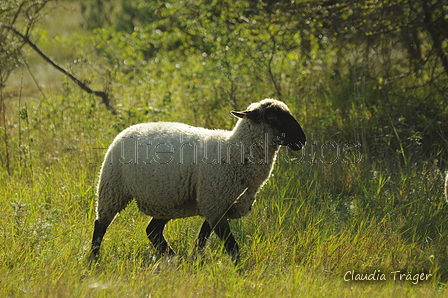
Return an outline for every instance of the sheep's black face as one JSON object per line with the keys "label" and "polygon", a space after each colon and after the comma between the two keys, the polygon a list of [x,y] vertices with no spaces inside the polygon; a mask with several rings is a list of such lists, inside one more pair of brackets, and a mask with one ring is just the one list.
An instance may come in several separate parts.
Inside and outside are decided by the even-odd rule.
{"label": "sheep's black face", "polygon": [[263,122],[268,124],[273,128],[277,144],[289,147],[290,148],[295,151],[299,150],[306,144],[306,137],[300,125],[286,107],[286,109],[281,106],[284,104],[274,100],[267,99],[260,102],[261,105],[252,110],[250,105],[249,110],[242,112],[238,112],[232,111],[231,113],[235,116],[244,119],[249,119],[258,123]]}
{"label": "sheep's black face", "polygon": [[305,145],[306,141],[306,136],[297,120],[292,116],[290,112],[280,108],[276,107],[272,107],[265,110],[265,121],[272,126],[275,132],[276,138],[277,138],[276,142],[280,145],[286,146],[290,148],[295,151],[299,150]]}

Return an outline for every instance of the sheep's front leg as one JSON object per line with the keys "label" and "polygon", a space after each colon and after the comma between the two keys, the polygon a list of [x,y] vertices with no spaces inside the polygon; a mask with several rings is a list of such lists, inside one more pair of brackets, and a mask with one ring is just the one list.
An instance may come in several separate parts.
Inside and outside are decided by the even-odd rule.
{"label": "sheep's front leg", "polygon": [[198,236],[197,244],[197,248],[196,246],[197,251],[202,251],[210,235],[211,235],[212,229],[209,223],[205,220],[204,221]]}
{"label": "sheep's front leg", "polygon": [[223,218],[214,226],[214,230],[215,232],[222,241],[224,241],[224,245],[226,250],[228,254],[230,254],[235,264],[238,264],[240,259],[239,254],[239,247],[230,229],[230,227],[227,219]]}
{"label": "sheep's front leg", "polygon": [[147,236],[151,242],[161,255],[175,255],[174,251],[169,245],[163,235],[163,231],[167,222],[170,220],[168,219],[160,219],[152,218],[148,225],[146,230]]}

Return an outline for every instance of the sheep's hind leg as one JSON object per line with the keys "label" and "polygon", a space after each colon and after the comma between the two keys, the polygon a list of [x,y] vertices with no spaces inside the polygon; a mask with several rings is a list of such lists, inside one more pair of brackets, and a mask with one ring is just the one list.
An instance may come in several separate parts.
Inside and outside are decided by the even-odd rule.
{"label": "sheep's hind leg", "polygon": [[232,258],[232,259],[237,265],[239,262],[240,257],[239,254],[239,247],[230,229],[230,227],[227,219],[224,218],[219,221],[214,227],[215,232],[222,241],[224,241],[224,245],[227,252]]}
{"label": "sheep's hind leg", "polygon": [[161,255],[166,255],[171,256],[176,255],[174,251],[169,245],[163,235],[163,231],[167,222],[170,220],[168,219],[160,219],[152,218],[149,223],[146,229],[146,233],[148,238]]}
{"label": "sheep's hind leg", "polygon": [[94,230],[93,234],[92,241],[91,253],[89,257],[89,261],[94,262],[98,261],[101,243],[108,227],[108,225],[102,223],[98,220],[95,220],[94,226]]}

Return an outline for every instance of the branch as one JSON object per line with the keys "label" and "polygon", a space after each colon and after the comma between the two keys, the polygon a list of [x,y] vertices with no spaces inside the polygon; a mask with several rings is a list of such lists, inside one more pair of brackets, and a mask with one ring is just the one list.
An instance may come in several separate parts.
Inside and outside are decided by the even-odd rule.
{"label": "branch", "polygon": [[[277,82],[274,75],[272,71],[272,64],[275,54],[277,45],[276,40],[273,34],[271,34],[271,38],[270,38],[272,42],[272,50],[270,54],[270,57],[268,61],[268,73],[271,80],[276,90],[277,95],[279,99],[282,99],[282,94],[281,89],[280,82]],[[281,80],[281,75],[280,78]]]}
{"label": "branch", "polygon": [[[443,47],[443,43],[447,36],[445,30],[440,28],[446,28],[447,23],[443,17],[443,16],[433,21],[433,16],[438,8],[439,3],[436,3],[431,6],[427,1],[422,1],[424,15],[423,18],[423,26],[429,33],[433,42],[433,48],[441,61],[445,71],[448,75],[448,57],[445,53]],[[441,3],[439,7],[442,7]]]}
{"label": "branch", "polygon": [[95,91],[91,89],[85,84],[78,79],[73,75],[63,68],[58,65],[53,61],[38,48],[29,38],[29,37],[24,35],[17,31],[14,27],[0,23],[0,27],[6,28],[6,29],[10,30],[18,36],[27,44],[47,62],[62,73],[67,76],[74,82],[82,89],[88,93],[100,97],[107,108],[114,114],[116,113],[114,107],[110,103],[110,99],[107,93],[102,91]]}

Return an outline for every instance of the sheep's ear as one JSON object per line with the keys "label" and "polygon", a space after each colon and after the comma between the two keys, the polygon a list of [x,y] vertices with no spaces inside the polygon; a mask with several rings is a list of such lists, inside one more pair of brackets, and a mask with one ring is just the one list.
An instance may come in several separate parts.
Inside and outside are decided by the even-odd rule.
{"label": "sheep's ear", "polygon": [[257,120],[258,114],[256,111],[244,111],[240,112],[232,111],[230,112],[235,116],[239,118],[241,118],[245,120],[249,119],[253,120]]}
{"label": "sheep's ear", "polygon": [[243,112],[231,111],[232,114],[236,117],[241,118],[246,120],[247,118],[248,120],[247,112]]}

